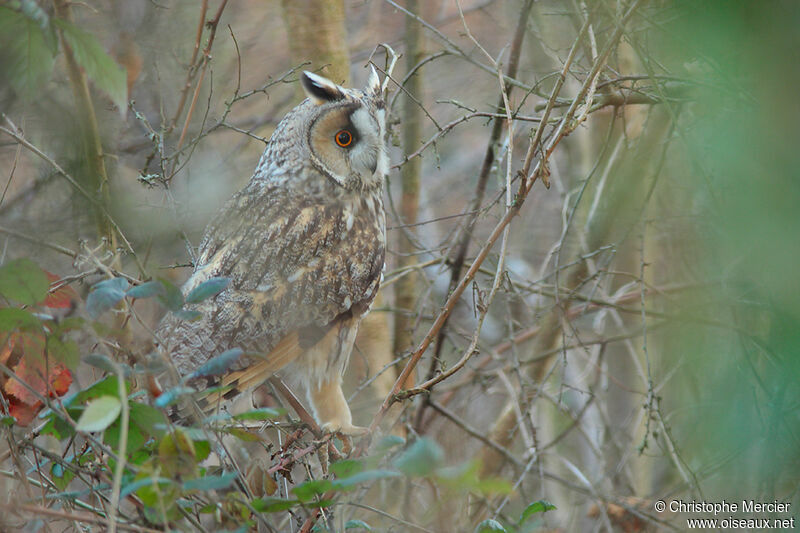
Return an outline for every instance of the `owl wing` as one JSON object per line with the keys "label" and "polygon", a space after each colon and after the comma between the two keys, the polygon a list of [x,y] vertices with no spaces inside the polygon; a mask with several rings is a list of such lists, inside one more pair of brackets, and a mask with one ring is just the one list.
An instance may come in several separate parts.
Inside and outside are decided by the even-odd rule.
{"label": "owl wing", "polygon": [[212,357],[230,348],[241,347],[247,355],[231,368],[224,381],[235,384],[241,389],[256,385],[312,347],[330,344],[329,358],[349,357],[349,347],[342,341],[367,309],[377,291],[384,259],[383,235],[372,217],[348,217],[341,205],[290,195],[285,188],[252,183],[236,195],[210,225],[202,244],[196,270],[184,287],[185,293],[214,276],[230,277],[231,282],[223,292],[199,305],[202,317],[193,323],[172,317],[165,320],[160,329],[162,339],[182,375],[189,373]]}

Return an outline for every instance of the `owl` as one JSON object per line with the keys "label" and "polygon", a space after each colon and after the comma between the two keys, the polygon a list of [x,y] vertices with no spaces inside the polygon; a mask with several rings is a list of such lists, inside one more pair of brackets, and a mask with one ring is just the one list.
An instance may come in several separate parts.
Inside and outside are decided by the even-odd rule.
{"label": "owl", "polygon": [[288,113],[276,127],[249,183],[231,198],[206,229],[194,271],[181,290],[185,294],[212,277],[227,277],[231,281],[221,293],[198,305],[203,317],[191,322],[169,315],[156,331],[163,351],[172,359],[180,375],[187,375],[211,358],[231,348],[241,348],[245,354],[214,384],[227,387],[226,399],[257,386],[276,372],[289,380],[303,382],[316,418],[324,431],[356,435],[364,430],[353,425],[350,410],[341,388],[342,375],[353,347],[360,320],[368,311],[379,287],[385,256],[385,218],[382,193],[388,162],[385,146],[385,107],[377,74],[373,69],[365,90],[345,88],[309,71],[299,77],[308,98]]}

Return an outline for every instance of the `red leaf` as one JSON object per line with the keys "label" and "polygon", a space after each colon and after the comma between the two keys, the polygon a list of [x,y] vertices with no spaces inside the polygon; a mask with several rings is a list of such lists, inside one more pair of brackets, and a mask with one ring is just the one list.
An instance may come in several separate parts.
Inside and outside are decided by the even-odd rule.
{"label": "red leaf", "polygon": [[[30,333],[15,333],[10,337],[7,345],[0,349],[0,361],[12,364],[11,368],[19,379],[10,378],[6,380],[0,392],[4,395],[9,403],[11,415],[15,417],[20,425],[27,425],[41,408],[42,403],[32,389],[42,396],[63,396],[72,384],[72,376],[69,370],[60,363],[52,360],[46,361],[44,354],[45,338],[42,334]],[[24,381],[29,387],[24,386],[20,381]]]}
{"label": "red leaf", "polygon": [[39,401],[34,405],[28,405],[20,402],[14,398],[10,398],[9,401],[9,414],[17,420],[18,425],[27,426],[35,417],[43,405]]}
{"label": "red leaf", "polygon": [[[9,395],[14,397],[26,404],[33,405],[39,401],[38,398],[30,389],[32,389],[44,396],[47,392],[47,388],[42,376],[27,363],[24,357],[13,370],[19,379],[11,378],[7,381],[4,387],[4,391]],[[20,381],[24,381],[30,388],[24,386]]]}
{"label": "red leaf", "polygon": [[62,396],[67,392],[72,382],[72,377],[71,372],[59,364],[56,365],[58,368],[57,372],[51,375],[50,382],[51,387],[50,394],[51,397]]}
{"label": "red leaf", "polygon": [[[9,366],[9,360],[12,354],[14,338],[16,334],[12,334],[9,338],[7,344],[0,348],[0,363],[4,364]],[[0,376],[0,381],[5,380],[5,375]]]}
{"label": "red leaf", "polygon": [[[51,293],[49,293],[45,300],[40,304],[46,307],[64,309],[71,309],[79,299],[78,293],[69,285],[63,285],[55,291]],[[61,279],[58,275],[45,271],[51,285]]]}

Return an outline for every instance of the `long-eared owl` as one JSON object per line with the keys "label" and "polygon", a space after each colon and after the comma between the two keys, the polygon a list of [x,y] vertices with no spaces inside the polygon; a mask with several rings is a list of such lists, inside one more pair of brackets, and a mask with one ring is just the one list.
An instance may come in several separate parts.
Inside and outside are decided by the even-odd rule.
{"label": "long-eared owl", "polygon": [[157,329],[163,350],[172,358],[180,375],[186,375],[225,350],[238,347],[245,352],[220,380],[236,393],[258,386],[274,373],[304,382],[317,419],[324,430],[353,434],[358,432],[341,389],[341,377],[353,347],[360,319],[368,310],[379,286],[385,256],[385,216],[382,198],[383,180],[389,166],[385,148],[385,111],[378,76],[373,70],[365,90],[344,88],[316,74],[304,72],[300,79],[308,98],[292,110],[279,122],[249,183],[231,199],[207,227],[194,271],[183,287],[184,295],[211,277],[228,277],[231,281],[224,291],[200,304],[201,319],[184,322],[170,314]]}

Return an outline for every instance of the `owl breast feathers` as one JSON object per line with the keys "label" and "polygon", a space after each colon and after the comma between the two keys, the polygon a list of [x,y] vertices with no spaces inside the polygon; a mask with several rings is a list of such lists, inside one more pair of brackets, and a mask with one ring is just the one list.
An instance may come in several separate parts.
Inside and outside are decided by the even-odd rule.
{"label": "owl breast feathers", "polygon": [[309,98],[288,113],[275,130],[250,182],[228,202],[207,228],[194,272],[183,288],[184,295],[211,277],[228,277],[231,281],[224,291],[197,306],[203,317],[195,321],[183,321],[170,314],[157,329],[162,348],[184,376],[214,356],[237,346],[246,352],[220,381],[237,393],[258,385],[291,362],[285,373],[303,382],[319,421],[326,430],[358,433],[340,389],[342,373],[351,352],[360,318],[366,313],[379,287],[385,252],[385,221],[381,186],[388,166],[384,147],[385,119],[378,78],[373,72],[366,90],[346,89],[310,72],[300,77]]}

